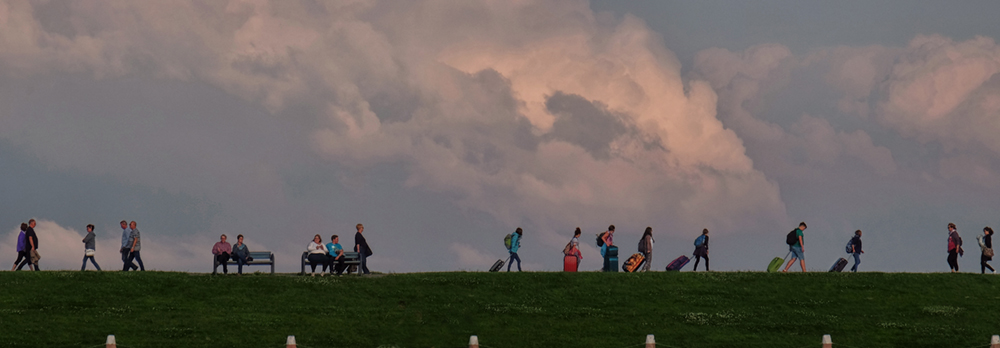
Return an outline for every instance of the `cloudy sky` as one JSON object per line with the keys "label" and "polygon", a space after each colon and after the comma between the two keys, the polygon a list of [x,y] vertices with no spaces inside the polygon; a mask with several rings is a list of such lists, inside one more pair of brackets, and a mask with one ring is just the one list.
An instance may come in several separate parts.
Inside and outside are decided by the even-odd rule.
{"label": "cloudy sky", "polygon": [[13,261],[17,225],[38,218],[43,269],[75,269],[81,263],[84,226],[95,223],[99,237],[97,260],[107,269],[120,268],[118,220],[136,220],[144,234],[143,253],[147,269],[210,272],[210,248],[220,234],[244,234],[251,249],[275,251],[281,272],[297,271],[297,258],[314,234],[352,236],[354,224],[365,223],[375,272],[482,270],[506,255],[501,238],[520,226],[526,231],[520,255],[527,270],[561,270],[561,249],[577,225],[584,230],[583,270],[601,267],[592,237],[614,223],[623,255],[632,253],[644,227],[654,228],[654,266],[660,270],[674,257],[690,253],[700,229],[710,228],[712,267],[717,270],[762,270],[772,257],[785,255],[784,234],[805,220],[807,267],[826,271],[856,229],[865,231],[863,270],[927,272],[946,271],[946,223],[955,222],[969,246],[963,269],[979,271],[974,238],[986,225],[1000,226],[1000,108],[1000,27],[995,24],[998,2],[845,1],[835,2],[771,1],[414,1],[0,1],[0,252]]}

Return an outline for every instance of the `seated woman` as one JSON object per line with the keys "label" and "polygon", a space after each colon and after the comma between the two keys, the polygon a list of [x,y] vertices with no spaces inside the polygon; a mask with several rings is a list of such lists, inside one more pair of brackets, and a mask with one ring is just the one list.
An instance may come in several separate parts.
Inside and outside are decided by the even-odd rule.
{"label": "seated woman", "polygon": [[326,246],[322,244],[322,240],[321,236],[317,234],[307,248],[308,254],[307,258],[310,263],[311,269],[311,275],[315,277],[316,273],[315,271],[317,265],[323,265],[322,270],[326,268],[328,261],[327,251]]}
{"label": "seated woman", "polygon": [[233,245],[232,249],[232,259],[237,263],[238,267],[238,274],[242,275],[242,270],[243,266],[248,264],[248,262],[253,260],[249,255],[249,251],[247,247],[243,242],[244,237],[241,233],[237,238],[237,243]]}
{"label": "seated woman", "polygon": [[221,264],[223,268],[224,274],[228,274],[227,264],[230,258],[231,251],[231,245],[226,241],[227,237],[224,233],[220,238],[220,242],[215,243],[212,249],[212,253],[216,256],[217,263]]}

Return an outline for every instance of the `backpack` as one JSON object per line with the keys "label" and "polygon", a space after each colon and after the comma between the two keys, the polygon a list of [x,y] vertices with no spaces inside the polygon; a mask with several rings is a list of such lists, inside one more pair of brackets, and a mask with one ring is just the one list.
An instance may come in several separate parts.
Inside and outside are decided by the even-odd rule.
{"label": "backpack", "polygon": [[638,248],[637,248],[639,253],[643,253],[643,254],[647,253],[645,239],[645,237],[642,237],[638,243]]}
{"label": "backpack", "polygon": [[512,245],[511,244],[512,238],[512,234],[507,234],[504,238],[504,242],[505,246],[508,251],[511,250]]}
{"label": "backpack", "polygon": [[564,248],[563,251],[564,255],[572,255],[573,243],[571,240]]}
{"label": "backpack", "polygon": [[598,234],[597,233],[596,242],[598,247],[604,246],[603,235],[608,232],[603,232]]}
{"label": "backpack", "polygon": [[705,240],[705,236],[704,234],[700,236],[696,238],[696,239],[694,242],[694,246],[699,247],[703,245]]}
{"label": "backpack", "polygon": [[798,243],[798,238],[796,234],[795,230],[791,230],[786,237],[786,243],[790,246],[794,245]]}
{"label": "backpack", "polygon": [[852,249],[853,243],[853,238],[850,240],[849,240],[845,248],[845,252],[849,254],[852,254],[853,252],[853,247]]}

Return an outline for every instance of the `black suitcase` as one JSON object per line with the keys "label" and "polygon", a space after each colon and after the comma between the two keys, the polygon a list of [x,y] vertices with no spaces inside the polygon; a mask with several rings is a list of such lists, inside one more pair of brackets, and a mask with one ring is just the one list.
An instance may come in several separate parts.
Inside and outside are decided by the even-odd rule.
{"label": "black suitcase", "polygon": [[497,260],[489,270],[489,272],[498,272],[503,266],[505,262],[505,260],[500,259],[502,260]]}
{"label": "black suitcase", "polygon": [[848,262],[845,258],[839,258],[830,269],[829,272],[842,272],[845,267],[847,266]]}

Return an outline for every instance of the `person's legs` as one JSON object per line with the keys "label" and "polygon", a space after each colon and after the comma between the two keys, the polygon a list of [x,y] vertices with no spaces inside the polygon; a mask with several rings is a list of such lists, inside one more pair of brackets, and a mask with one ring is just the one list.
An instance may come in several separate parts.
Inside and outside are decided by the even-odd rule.
{"label": "person's legs", "polygon": [[522,271],[521,266],[521,261],[517,253],[513,253],[512,256],[512,264],[514,259],[515,260],[517,261],[517,266],[518,272],[520,272]]}
{"label": "person's legs", "polygon": [[144,271],[144,265],[142,259],[141,260],[141,255],[139,250],[130,253],[129,256],[129,263],[134,267],[135,267],[135,263],[132,263],[133,260],[138,263],[138,268],[142,271]]}
{"label": "person's legs", "polygon": [[88,256],[91,262],[95,267],[98,271],[102,271],[100,267],[96,262],[96,260],[94,256]]}
{"label": "person's legs", "polygon": [[81,271],[85,271],[87,262],[88,256],[85,256],[83,259],[81,269]]}
{"label": "person's legs", "polygon": [[854,264],[852,268],[851,269],[852,272],[857,272],[859,264],[860,264],[860,253],[852,253],[852,255],[854,259]]}
{"label": "person's legs", "polygon": [[121,249],[121,250],[123,266],[123,271],[128,271],[129,269],[134,270],[138,269],[134,262],[133,262],[129,259],[130,253],[128,249]]}
{"label": "person's legs", "polygon": [[314,275],[316,272],[316,267],[317,265],[321,265],[325,263],[325,258],[322,256],[326,256],[324,255],[311,253],[307,257],[309,261],[311,269],[311,271]]}
{"label": "person's legs", "polygon": [[14,262],[11,271],[15,271],[24,258],[26,254],[22,251],[20,251],[19,250],[17,259]]}
{"label": "person's legs", "polygon": [[246,259],[237,255],[238,256],[233,256],[233,257],[236,261],[238,269],[238,274],[242,274],[242,270],[243,266],[247,264],[247,263]]}
{"label": "person's legs", "polygon": [[652,256],[652,252],[647,252],[645,255],[644,260],[644,264],[642,270],[645,271],[649,271],[651,266]]}
{"label": "person's legs", "polygon": [[799,259],[800,264],[802,272],[805,273],[806,271],[805,263],[804,262],[804,257],[803,259]]}
{"label": "person's legs", "polygon": [[361,248],[362,252],[360,254],[360,264],[359,273],[364,274],[369,274],[371,273],[367,266],[367,251],[365,248]]}
{"label": "person's legs", "polygon": [[956,251],[949,251],[947,260],[951,271],[954,272],[958,272],[959,269],[957,259],[958,256]]}
{"label": "person's legs", "polygon": [[701,256],[699,255],[694,255],[696,259],[696,263],[694,265],[693,271],[697,271],[697,268],[700,262]]}
{"label": "person's legs", "polygon": [[229,255],[226,253],[222,253],[218,255],[216,255],[216,262],[220,264],[222,266],[224,274],[228,274],[228,270],[227,266],[229,259]]}
{"label": "person's legs", "polygon": [[346,267],[345,266],[344,261],[344,257],[339,258],[341,259],[336,259],[331,263],[334,265],[331,270],[333,273],[334,271],[336,275],[341,275]]}
{"label": "person's legs", "polygon": [[705,271],[710,271],[709,264],[709,258],[707,254],[702,257],[705,259]]}

